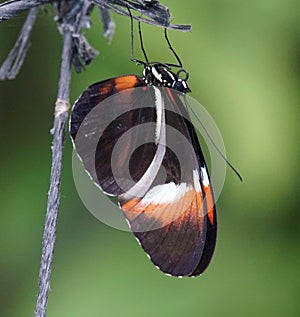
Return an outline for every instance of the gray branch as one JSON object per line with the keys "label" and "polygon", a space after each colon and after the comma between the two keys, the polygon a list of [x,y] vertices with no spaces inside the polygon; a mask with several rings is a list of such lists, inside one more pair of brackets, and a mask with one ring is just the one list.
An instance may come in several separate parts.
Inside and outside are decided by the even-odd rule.
{"label": "gray branch", "polygon": [[0,22],[1,22],[5,20],[10,19],[16,16],[22,12],[28,9],[42,5],[46,3],[50,2],[50,0],[10,0],[0,4]]}
{"label": "gray branch", "polygon": [[48,294],[50,286],[50,279],[52,266],[52,262],[56,236],[57,219],[60,201],[60,194],[61,174],[62,166],[63,146],[65,135],[65,128],[68,116],[69,104],[69,96],[70,76],[72,53],[72,33],[70,30],[66,30],[63,35],[64,40],[63,43],[62,58],[60,76],[58,91],[58,95],[55,107],[54,125],[52,131],[53,135],[52,154],[52,164],[50,180],[50,188],[48,194],[48,200],[46,216],[44,230],[42,252],[39,277],[39,286],[35,317],[41,317],[46,316],[46,311],[48,299]]}
{"label": "gray branch", "polygon": [[31,32],[39,10],[38,6],[30,9],[29,13],[18,37],[14,46],[10,52],[7,58],[2,65],[0,69],[0,80],[9,79],[14,79],[17,75],[24,61],[27,51],[29,47],[29,41]]}

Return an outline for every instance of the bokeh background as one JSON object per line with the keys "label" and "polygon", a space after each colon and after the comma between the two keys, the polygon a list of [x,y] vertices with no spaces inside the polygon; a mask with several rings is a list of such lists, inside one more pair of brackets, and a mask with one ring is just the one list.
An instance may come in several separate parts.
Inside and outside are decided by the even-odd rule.
{"label": "bokeh background", "polygon": [[[210,266],[202,276],[195,279],[176,279],[165,276],[151,264],[131,234],[108,227],[92,216],[80,200],[73,182],[71,163],[71,141],[66,137],[62,181],[62,194],[50,296],[47,316],[177,316],[252,316],[300,316],[299,279],[299,175],[300,35],[300,2],[292,0],[234,1],[214,0],[163,1],[169,7],[175,23],[192,23],[192,33],[169,32],[169,36],[189,73],[192,96],[205,106],[215,120],[223,136],[228,157],[238,168],[245,180],[242,184],[229,169],[225,185],[218,203],[219,231],[215,255]],[[37,291],[38,273],[50,167],[51,127],[59,73],[61,38],[53,21],[53,12],[50,7],[47,12],[41,11],[32,36],[32,44],[21,72],[17,79],[0,83],[0,139],[1,145],[0,170],[0,316],[33,316]],[[72,73],[71,102],[91,83],[114,76],[131,73],[140,73],[141,69],[129,61],[130,42],[128,18],[112,14],[117,26],[114,38],[110,45],[103,39],[98,14],[93,12],[93,28],[87,32],[88,39],[101,53],[83,74]],[[145,45],[151,60],[171,61],[173,57],[164,42],[162,29],[145,25],[143,29]],[[0,62],[4,60],[15,40],[25,17],[24,13],[17,18],[0,24]]]}

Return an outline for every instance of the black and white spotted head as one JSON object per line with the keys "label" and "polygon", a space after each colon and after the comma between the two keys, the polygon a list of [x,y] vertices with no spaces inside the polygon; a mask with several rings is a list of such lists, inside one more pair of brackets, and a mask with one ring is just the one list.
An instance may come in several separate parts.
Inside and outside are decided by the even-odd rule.
{"label": "black and white spotted head", "polygon": [[[148,85],[160,86],[172,88],[183,93],[186,93],[191,91],[187,83],[188,75],[187,70],[181,69],[176,73],[173,72],[168,65],[156,63],[152,65],[145,65],[143,73],[143,78],[144,82]],[[181,79],[180,74],[184,73],[185,77]]]}

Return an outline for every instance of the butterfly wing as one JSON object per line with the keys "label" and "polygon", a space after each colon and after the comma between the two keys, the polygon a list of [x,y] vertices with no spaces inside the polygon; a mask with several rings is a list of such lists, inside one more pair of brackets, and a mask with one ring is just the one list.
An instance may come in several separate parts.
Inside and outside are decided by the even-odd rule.
{"label": "butterfly wing", "polygon": [[180,98],[180,94],[163,87],[146,86],[140,78],[134,75],[127,75],[100,82],[89,87],[76,102],[73,108],[70,123],[70,129],[75,149],[82,161],[85,168],[93,180],[106,194],[118,196],[119,203],[137,239],[154,264],[165,273],[176,276],[193,276],[201,274],[210,262],[216,241],[216,215],[213,194],[203,155],[193,126],[190,122],[185,108]]}
{"label": "butterfly wing", "polygon": [[[139,102],[140,96],[134,93],[138,86],[141,90],[145,86],[144,82],[138,77],[134,75],[127,75],[110,79],[96,83],[87,88],[75,103],[72,112],[70,122],[70,131],[74,147],[86,170],[95,183],[108,195],[116,196],[128,190],[140,170],[144,170],[145,161],[139,161],[137,168],[133,171],[133,175],[127,175],[128,167],[128,157],[130,157],[130,151],[139,140],[139,134],[132,127],[141,127],[146,123],[150,121],[155,121],[155,109],[138,106]],[[146,140],[150,135],[154,135],[154,130],[145,130],[143,135]],[[145,150],[144,157],[151,158],[151,148]],[[127,133],[127,137],[123,143],[121,137]]]}

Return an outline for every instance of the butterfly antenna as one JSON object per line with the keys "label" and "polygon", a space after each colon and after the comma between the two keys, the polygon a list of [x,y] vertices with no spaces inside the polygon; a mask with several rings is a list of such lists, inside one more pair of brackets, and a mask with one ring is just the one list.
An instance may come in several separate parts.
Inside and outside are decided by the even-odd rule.
{"label": "butterfly antenna", "polygon": [[[133,57],[134,47],[134,27],[133,16],[129,7],[127,3],[126,2],[126,6],[129,14],[130,20],[130,32],[131,38],[130,53],[130,57],[131,61],[136,62],[142,64],[146,64],[142,61],[138,60]],[[146,56],[145,52],[142,46],[142,50],[144,54],[144,56]],[[139,23],[139,28],[140,30],[140,21]],[[139,31],[140,34],[141,34],[141,32]],[[141,35],[140,35],[140,37],[141,39]]]}
{"label": "butterfly antenna", "polygon": [[186,103],[195,117],[196,119],[202,127],[205,133],[209,139],[212,144],[215,148],[219,154],[224,160],[227,164],[233,171],[242,182],[243,182],[243,179],[241,175],[233,165],[225,156],[218,147],[209,133],[193,109],[187,101],[185,97],[185,99]]}
{"label": "butterfly antenna", "polygon": [[133,52],[134,40],[133,23],[133,18],[129,7],[127,3],[126,5],[130,18],[130,27],[131,25],[130,31],[131,39],[130,52],[130,56],[132,61],[134,60],[133,57]]}
{"label": "butterfly antenna", "polygon": [[140,46],[144,56],[146,63],[149,64],[149,60],[148,60],[146,52],[144,48],[142,36],[141,25],[140,21],[138,21],[139,39],[140,37]]}
{"label": "butterfly antenna", "polygon": [[171,50],[175,57],[178,63],[178,65],[173,65],[171,66],[175,66],[181,68],[182,68],[182,63],[179,57],[173,48],[167,35],[167,28],[165,28],[164,31],[165,38],[168,44],[170,50]]}

